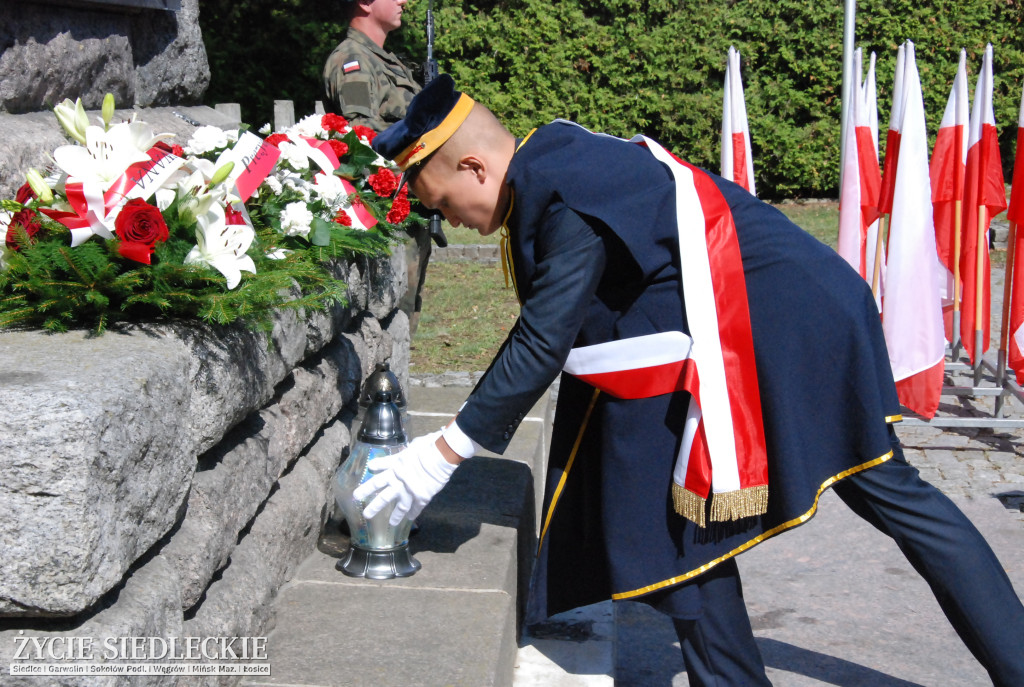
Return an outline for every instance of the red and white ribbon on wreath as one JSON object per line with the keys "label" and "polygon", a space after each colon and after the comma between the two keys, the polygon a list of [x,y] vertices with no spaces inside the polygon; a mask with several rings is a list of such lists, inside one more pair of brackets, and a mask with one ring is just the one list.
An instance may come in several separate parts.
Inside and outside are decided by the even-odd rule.
{"label": "red and white ribbon on wreath", "polygon": [[95,235],[113,239],[115,220],[121,209],[128,200],[135,198],[148,199],[155,191],[166,183],[172,174],[184,164],[185,160],[156,146],[147,151],[150,160],[134,163],[104,191],[100,183],[92,181],[79,181],[70,176],[65,184],[65,193],[74,213],[53,213],[52,217],[69,228],[71,234],[71,246],[77,246]]}
{"label": "red and white ribbon on wreath", "polygon": [[251,132],[245,132],[240,135],[236,144],[220,162],[225,163],[229,161],[234,162],[235,166],[228,178],[234,185],[238,196],[243,203],[247,201],[264,180],[269,176],[281,154],[278,148]]}

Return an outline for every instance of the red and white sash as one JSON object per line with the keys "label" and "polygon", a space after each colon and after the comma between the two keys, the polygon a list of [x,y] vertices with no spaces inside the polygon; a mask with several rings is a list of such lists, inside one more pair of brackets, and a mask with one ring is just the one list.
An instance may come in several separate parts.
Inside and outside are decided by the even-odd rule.
{"label": "red and white sash", "polygon": [[706,526],[706,503],[711,498],[710,520],[726,521],[765,513],[768,498],[766,449],[745,281],[735,227],[729,206],[707,174],[677,159],[653,140],[640,136],[631,141],[645,146],[657,159],[667,165],[676,179],[676,199],[683,300],[691,333],[667,332],[573,349],[564,370],[618,398],[643,398],[685,389],[692,395],[683,440],[675,465],[673,492],[675,511],[699,525]]}

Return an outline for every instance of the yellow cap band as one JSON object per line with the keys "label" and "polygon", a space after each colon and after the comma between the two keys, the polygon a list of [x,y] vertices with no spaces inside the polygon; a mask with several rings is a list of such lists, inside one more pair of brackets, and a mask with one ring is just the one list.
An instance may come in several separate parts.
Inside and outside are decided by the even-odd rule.
{"label": "yellow cap band", "polygon": [[398,155],[395,161],[401,171],[404,171],[440,148],[454,133],[468,116],[474,104],[474,100],[462,92],[458,101],[446,117],[437,127],[426,132]]}

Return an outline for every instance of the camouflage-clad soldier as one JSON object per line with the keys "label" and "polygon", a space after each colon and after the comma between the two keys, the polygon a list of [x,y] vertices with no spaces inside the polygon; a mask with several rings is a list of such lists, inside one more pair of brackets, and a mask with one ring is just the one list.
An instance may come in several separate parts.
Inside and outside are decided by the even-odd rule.
{"label": "camouflage-clad soldier", "polygon": [[[378,133],[405,116],[407,106],[420,87],[409,68],[396,56],[383,47],[387,34],[400,27],[403,8],[407,0],[349,0],[345,5],[349,26],[345,39],[336,47],[326,61],[323,76],[329,108],[345,117],[351,124],[368,126]],[[409,227],[410,240],[406,245],[409,287],[398,306],[409,316],[410,336],[416,332],[422,301],[421,295],[431,248],[429,232],[426,226]]]}
{"label": "camouflage-clad soldier", "polygon": [[[324,72],[324,84],[329,101],[353,124],[365,125],[379,132],[394,122],[403,118],[408,104],[420,88],[409,69],[392,53],[386,50],[357,28],[350,26],[344,41],[337,46],[327,60]],[[394,0],[376,0],[376,2],[390,2]]]}

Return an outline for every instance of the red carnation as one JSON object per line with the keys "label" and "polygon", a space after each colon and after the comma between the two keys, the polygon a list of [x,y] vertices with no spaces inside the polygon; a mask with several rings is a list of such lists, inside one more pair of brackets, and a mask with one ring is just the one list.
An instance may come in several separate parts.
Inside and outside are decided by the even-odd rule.
{"label": "red carnation", "polygon": [[365,138],[371,144],[377,134],[374,130],[365,126],[359,125],[352,128],[358,138]]}
{"label": "red carnation", "polygon": [[344,226],[352,227],[352,220],[344,210],[338,210],[334,218],[334,222]]}
{"label": "red carnation", "polygon": [[407,186],[404,186],[393,202],[391,210],[386,214],[386,221],[392,224],[398,224],[404,221],[409,215],[411,208],[407,196]]}
{"label": "red carnation", "polygon": [[324,130],[329,131],[335,131],[343,134],[349,126],[349,122],[342,116],[334,113],[327,113],[322,116],[321,125]]}
{"label": "red carnation", "polygon": [[339,160],[347,153],[349,149],[347,144],[341,141],[334,139],[329,139],[328,143]]}
{"label": "red carnation", "polygon": [[141,199],[136,198],[128,201],[120,212],[115,222],[115,232],[122,242],[117,251],[124,257],[145,264],[151,264],[151,256],[157,242],[165,242],[169,236],[169,231],[160,210]]}
{"label": "red carnation", "polygon": [[281,142],[288,142],[288,138],[287,135],[279,133],[275,133],[270,135],[265,139],[267,143],[278,147]]}
{"label": "red carnation", "polygon": [[389,168],[381,167],[378,172],[368,177],[368,181],[371,186],[377,195],[383,197],[389,197],[398,188],[398,178]]}
{"label": "red carnation", "polygon": [[181,157],[185,157],[185,153],[183,147],[177,144],[174,144],[171,151],[174,156]]}

